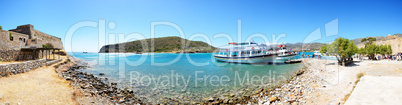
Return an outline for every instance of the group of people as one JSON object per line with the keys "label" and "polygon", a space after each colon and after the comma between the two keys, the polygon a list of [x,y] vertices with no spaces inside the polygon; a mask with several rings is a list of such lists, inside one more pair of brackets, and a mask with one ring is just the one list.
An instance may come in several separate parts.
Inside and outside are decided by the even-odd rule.
{"label": "group of people", "polygon": [[[314,54],[310,56],[311,55],[301,54],[302,58],[311,58],[309,57],[313,58],[318,57],[316,58],[321,59],[321,55],[316,55]],[[299,55],[300,55],[300,54],[299,53]]]}
{"label": "group of people", "polygon": [[[379,55],[376,57],[370,58],[372,57],[368,57],[368,59],[373,60],[385,60],[386,59],[391,60],[402,61],[402,53],[398,53],[394,55],[390,55],[384,56]],[[361,60],[363,60],[363,57],[365,56],[355,56],[355,58],[357,58]]]}
{"label": "group of people", "polygon": [[399,53],[395,55],[382,56],[384,57],[378,56],[378,58],[387,59],[401,61],[402,59],[402,54],[400,53]]}

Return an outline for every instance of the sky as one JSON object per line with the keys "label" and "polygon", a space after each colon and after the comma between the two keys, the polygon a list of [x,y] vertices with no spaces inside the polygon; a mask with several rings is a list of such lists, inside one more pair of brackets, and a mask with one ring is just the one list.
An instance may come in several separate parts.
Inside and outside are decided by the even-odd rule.
{"label": "sky", "polygon": [[[2,0],[0,8],[1,12],[0,25],[5,30],[15,29],[18,25],[33,24],[35,29],[61,38],[64,44],[64,48],[69,52],[98,52],[103,45],[118,43],[153,37],[180,36],[192,40],[206,42],[216,47],[227,45],[230,42],[239,42],[254,41],[258,43],[289,43],[304,42],[309,43],[313,42],[328,43],[339,37],[351,39],[373,36],[386,36],[392,34],[402,33],[402,0],[344,0],[263,0],[245,0],[241,1],[233,0],[66,0],[62,1],[46,0]],[[230,37],[229,39],[223,36]]]}

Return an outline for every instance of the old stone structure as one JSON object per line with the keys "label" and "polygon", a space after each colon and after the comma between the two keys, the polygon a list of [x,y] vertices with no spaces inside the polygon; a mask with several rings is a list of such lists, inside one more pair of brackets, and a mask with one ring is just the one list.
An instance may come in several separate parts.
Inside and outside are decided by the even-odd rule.
{"label": "old stone structure", "polygon": [[6,64],[0,64],[0,78],[3,77],[10,76],[8,75],[13,75],[30,71],[31,70],[44,66],[46,59],[37,59],[39,60],[34,60],[22,62]]}
{"label": "old stone structure", "polygon": [[50,45],[57,49],[63,49],[63,45],[61,40],[62,39],[57,37],[35,30],[33,25],[27,24],[29,25],[25,25],[19,26],[15,29],[9,30],[10,31],[0,30],[0,61],[16,61],[31,60],[35,59],[40,58],[47,55],[52,53],[45,53],[43,56],[43,50],[41,51],[34,51],[36,50],[28,51],[23,51],[20,49],[25,49],[30,48],[28,49],[42,48],[44,44],[45,45]]}
{"label": "old stone structure", "polygon": [[[383,39],[375,41],[374,44],[379,45],[391,45],[392,51],[393,51],[392,54],[396,54],[400,52],[402,52],[402,37],[399,36],[402,36],[402,35],[398,34],[394,34],[396,35],[389,35],[387,36]],[[365,46],[364,43],[361,43],[356,46],[359,48],[363,48]]]}

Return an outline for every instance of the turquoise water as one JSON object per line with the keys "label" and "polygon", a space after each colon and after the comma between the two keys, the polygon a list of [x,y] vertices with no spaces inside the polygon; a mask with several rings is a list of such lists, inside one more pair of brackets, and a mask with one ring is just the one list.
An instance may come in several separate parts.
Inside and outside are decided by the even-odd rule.
{"label": "turquoise water", "polygon": [[[295,58],[301,58],[302,56],[302,54],[304,54],[304,58],[313,58],[313,57],[314,52],[300,52],[300,54],[297,54],[299,55]],[[318,59],[327,60],[337,60],[336,57],[330,56],[321,56],[321,58],[318,58],[318,56],[315,56],[314,58]],[[307,56],[308,55],[310,56]]]}
{"label": "turquoise water", "polygon": [[280,81],[287,79],[289,75],[300,69],[302,65],[298,64],[236,64],[217,62],[213,58],[211,53],[189,54],[171,54],[165,53],[143,54],[137,54],[123,53],[119,54],[115,53],[106,54],[102,53],[69,53],[69,55],[86,61],[93,67],[88,70],[81,70],[97,75],[102,72],[107,75],[99,77],[108,77],[110,82],[118,82],[120,87],[126,88],[134,90],[137,97],[145,97],[147,101],[158,102],[163,102],[166,97],[186,101],[200,101],[203,99],[210,97],[224,97],[224,94],[236,94],[236,96],[251,94],[253,94],[254,90],[263,87],[267,88],[276,84]]}

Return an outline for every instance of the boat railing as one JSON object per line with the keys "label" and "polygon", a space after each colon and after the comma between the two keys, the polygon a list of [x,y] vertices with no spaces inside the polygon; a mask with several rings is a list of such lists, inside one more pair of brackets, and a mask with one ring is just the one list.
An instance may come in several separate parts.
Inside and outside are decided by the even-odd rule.
{"label": "boat railing", "polygon": [[[270,54],[274,54],[278,53],[277,51],[273,51],[259,50],[260,51],[254,50],[250,50],[246,51],[221,51],[217,53],[213,54],[216,56],[225,57],[245,57],[256,56]],[[254,52],[251,51],[256,51]],[[241,53],[238,52],[243,52]]]}

